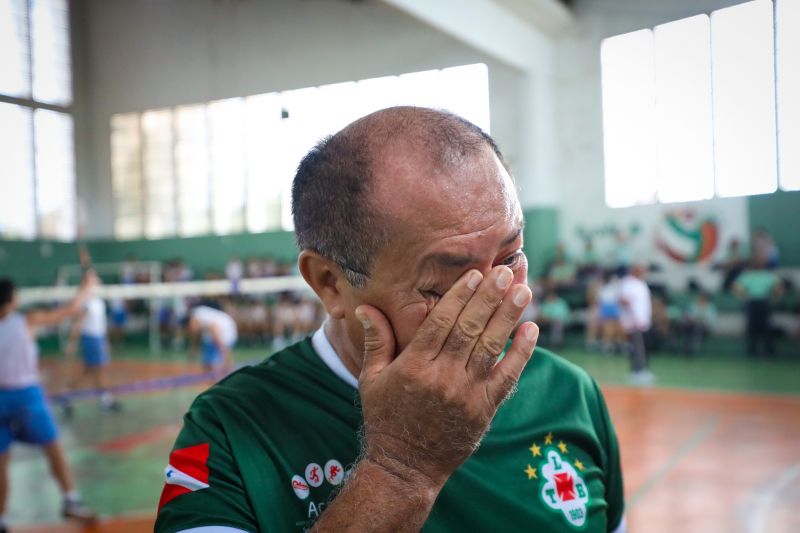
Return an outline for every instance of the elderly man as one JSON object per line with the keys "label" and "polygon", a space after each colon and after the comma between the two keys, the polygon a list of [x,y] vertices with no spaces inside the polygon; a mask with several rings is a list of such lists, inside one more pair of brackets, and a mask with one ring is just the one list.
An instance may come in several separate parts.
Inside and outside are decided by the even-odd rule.
{"label": "elderly man", "polygon": [[521,323],[509,345],[509,338],[532,295],[526,285],[527,261],[521,250],[523,218],[513,185],[495,142],[473,124],[453,115],[424,108],[390,108],[364,117],[319,144],[303,159],[293,183],[293,205],[301,272],[322,302],[330,318],[312,337],[290,347],[258,365],[239,371],[200,396],[190,409],[168,464],[156,527],[157,532],[324,531],[548,531],[576,529],[605,532],[624,529],[622,483],[616,438],[598,387],[587,374],[540,348],[528,366],[539,332],[533,323]]}

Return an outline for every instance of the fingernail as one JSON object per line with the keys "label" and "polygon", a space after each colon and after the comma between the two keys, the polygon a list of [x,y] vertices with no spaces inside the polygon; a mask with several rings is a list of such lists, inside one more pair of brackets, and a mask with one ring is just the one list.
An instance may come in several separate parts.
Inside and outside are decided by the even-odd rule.
{"label": "fingernail", "polygon": [[530,327],[525,328],[525,336],[528,341],[534,341],[538,335],[538,329],[534,327]]}
{"label": "fingernail", "polygon": [[369,319],[365,314],[357,312],[356,316],[360,322],[361,322],[364,329],[368,329],[372,327],[371,321]]}
{"label": "fingernail", "polygon": [[501,289],[506,289],[512,281],[512,274],[510,270],[504,268],[500,272],[496,280],[497,287]]}
{"label": "fingernail", "polygon": [[482,278],[481,273],[474,271],[468,275],[467,283],[468,287],[472,290],[476,290],[480,283]]}
{"label": "fingernail", "polygon": [[515,289],[512,298],[514,304],[519,307],[523,307],[527,304],[528,296],[528,292],[525,287],[520,286]]}

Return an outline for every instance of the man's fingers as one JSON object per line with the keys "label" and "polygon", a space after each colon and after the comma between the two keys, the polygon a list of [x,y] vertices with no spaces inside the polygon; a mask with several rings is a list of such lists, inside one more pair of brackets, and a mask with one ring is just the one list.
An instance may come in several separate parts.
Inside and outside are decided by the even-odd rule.
{"label": "man's fingers", "polygon": [[480,337],[476,342],[467,364],[467,371],[477,379],[486,379],[495,365],[498,357],[505,348],[510,335],[532,297],[532,293],[526,285],[519,284],[512,287],[507,293],[500,306],[494,314]]}
{"label": "man's fingers", "polygon": [[476,270],[471,270],[464,275],[448,290],[419,327],[408,347],[408,353],[427,353],[431,359],[435,358],[442,348],[456,321],[480,284],[483,278],[480,272]]}
{"label": "man's fingers", "polygon": [[461,312],[441,351],[442,356],[449,357],[466,363],[476,343],[483,333],[487,324],[496,311],[513,280],[513,274],[508,267],[501,266],[493,269]]}
{"label": "man's fingers", "polygon": [[386,317],[377,309],[368,305],[362,305],[355,309],[356,318],[362,323],[364,331],[364,359],[360,379],[376,374],[393,361],[395,349],[395,340],[393,331]]}
{"label": "man's fingers", "polygon": [[515,389],[516,385],[525,366],[531,357],[539,336],[539,329],[537,325],[531,322],[525,322],[519,327],[511,345],[505,356],[491,371],[487,385],[487,395],[497,406],[504,401]]}

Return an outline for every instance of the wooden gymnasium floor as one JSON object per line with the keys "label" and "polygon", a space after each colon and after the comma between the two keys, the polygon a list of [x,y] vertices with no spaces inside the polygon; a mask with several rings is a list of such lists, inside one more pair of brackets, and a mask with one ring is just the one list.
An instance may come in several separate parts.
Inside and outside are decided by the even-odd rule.
{"label": "wooden gymnasium floor", "polygon": [[[626,492],[628,531],[635,532],[800,532],[800,425],[800,367],[796,359],[773,363],[721,358],[703,361],[703,372],[718,367],[721,376],[740,366],[736,373],[767,377],[755,386],[741,387],[742,378],[714,383],[717,388],[741,389],[737,391],[710,391],[675,387],[668,376],[697,373],[691,362],[673,361],[669,365],[687,365],[677,370],[656,359],[653,368],[667,377],[668,385],[640,391],[615,382],[613,368],[624,369],[624,361],[566,352],[568,357],[592,370],[602,369],[600,380],[620,439]],[[100,411],[95,399],[78,400],[74,417],[68,421],[59,416],[61,434],[85,500],[100,512],[103,518],[95,527],[81,527],[59,521],[59,495],[38,451],[18,445],[12,451],[11,494],[8,518],[14,532],[110,532],[119,533],[151,531],[154,511],[161,490],[163,466],[184,412],[194,396],[208,384],[196,383],[174,388],[164,386],[163,378],[199,374],[197,363],[178,359],[155,362],[139,357],[117,357],[111,371],[115,384],[137,381],[156,385],[122,396],[124,411],[114,414]],[[63,364],[45,360],[44,379],[52,391],[62,390],[65,377],[73,370]],[[238,350],[237,358],[250,359],[261,350]],[[772,382],[781,394],[751,391],[769,389]]]}

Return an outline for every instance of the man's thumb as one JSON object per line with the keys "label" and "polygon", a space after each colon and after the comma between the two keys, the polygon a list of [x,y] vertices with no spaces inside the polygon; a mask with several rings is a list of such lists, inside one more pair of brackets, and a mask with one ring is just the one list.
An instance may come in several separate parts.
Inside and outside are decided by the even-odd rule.
{"label": "man's thumb", "polygon": [[385,316],[373,306],[361,305],[355,311],[356,316],[362,324],[364,332],[364,359],[362,369],[362,374],[373,374],[379,372],[390,363],[394,358],[395,343],[393,331]]}

